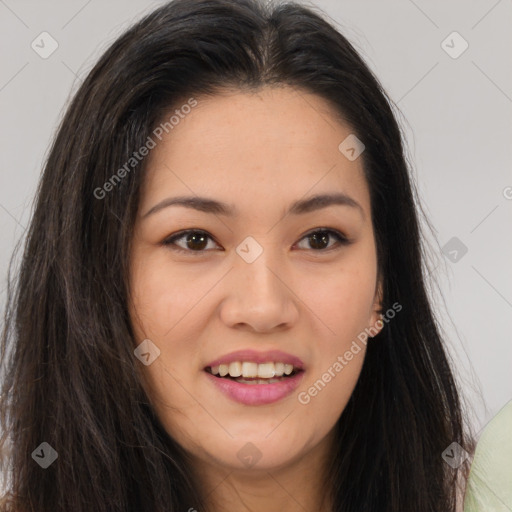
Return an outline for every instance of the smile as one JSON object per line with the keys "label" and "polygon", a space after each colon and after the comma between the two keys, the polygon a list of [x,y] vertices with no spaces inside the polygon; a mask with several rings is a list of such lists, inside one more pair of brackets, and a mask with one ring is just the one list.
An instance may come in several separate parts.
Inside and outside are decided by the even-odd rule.
{"label": "smile", "polygon": [[292,364],[279,362],[273,362],[259,363],[247,361],[234,361],[228,364],[222,364],[205,368],[212,374],[216,376],[232,378],[239,382],[256,383],[265,384],[279,381],[278,377],[289,376],[294,374],[301,370]]}
{"label": "smile", "polygon": [[304,375],[304,370],[297,368],[292,365],[276,362],[260,363],[235,361],[229,364],[205,368],[205,372],[210,382],[222,393],[230,399],[238,403],[251,406],[269,404],[281,400],[292,393],[300,383]]}

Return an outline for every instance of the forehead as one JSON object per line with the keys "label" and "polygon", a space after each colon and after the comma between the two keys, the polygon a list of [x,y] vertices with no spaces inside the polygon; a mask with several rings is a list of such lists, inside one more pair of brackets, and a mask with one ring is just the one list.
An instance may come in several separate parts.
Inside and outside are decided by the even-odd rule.
{"label": "forehead", "polygon": [[[218,95],[198,97],[196,106],[175,117],[175,123],[163,134],[150,154],[144,186],[143,200],[158,200],[170,193],[209,195],[233,203],[237,199],[258,201],[275,195],[277,199],[283,199],[283,194],[295,199],[309,193],[343,192],[358,196],[358,201],[364,203],[369,201],[360,157],[351,162],[339,150],[339,144],[352,133],[350,126],[342,122],[330,104],[319,96],[292,87],[262,88],[256,92],[226,91]],[[179,105],[169,112],[170,117]]]}

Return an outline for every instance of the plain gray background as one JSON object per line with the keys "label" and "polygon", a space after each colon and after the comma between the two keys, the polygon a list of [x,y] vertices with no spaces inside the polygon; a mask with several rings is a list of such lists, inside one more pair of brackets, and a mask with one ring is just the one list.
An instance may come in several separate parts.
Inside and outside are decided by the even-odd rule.
{"label": "plain gray background", "polygon": [[[403,114],[399,119],[404,131],[413,176],[425,211],[435,231],[435,238],[426,231],[433,249],[429,270],[441,289],[431,289],[463,391],[474,412],[467,412],[477,433],[512,397],[511,365],[512,361],[512,170],[512,72],[510,64],[512,9],[511,0],[442,1],[398,0],[393,1],[319,0],[305,4],[319,7],[359,51]],[[7,269],[13,248],[27,227],[37,183],[53,135],[70,97],[104,50],[132,23],[163,2],[147,0],[65,0],[42,1],[0,0],[1,65],[0,70],[1,145],[0,202],[0,304],[4,307]],[[32,44],[51,49],[51,40],[43,32],[49,33],[59,47],[45,59],[32,48]]]}

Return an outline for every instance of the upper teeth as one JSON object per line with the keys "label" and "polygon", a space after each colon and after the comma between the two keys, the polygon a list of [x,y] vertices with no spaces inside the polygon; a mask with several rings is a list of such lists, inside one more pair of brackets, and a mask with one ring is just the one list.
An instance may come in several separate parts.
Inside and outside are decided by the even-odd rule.
{"label": "upper teeth", "polygon": [[267,378],[278,377],[291,374],[294,368],[293,364],[286,364],[279,362],[256,363],[252,362],[244,362],[236,361],[229,364],[219,364],[221,365],[211,367],[211,373],[223,377],[229,374],[232,377],[257,378]]}

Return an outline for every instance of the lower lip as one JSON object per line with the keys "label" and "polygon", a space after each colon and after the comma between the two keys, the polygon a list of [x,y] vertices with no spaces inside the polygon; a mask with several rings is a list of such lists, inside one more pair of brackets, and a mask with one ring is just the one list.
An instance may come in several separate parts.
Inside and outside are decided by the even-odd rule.
{"label": "lower lip", "polygon": [[234,401],[247,405],[260,405],[274,403],[284,398],[292,393],[300,383],[305,372],[301,371],[291,377],[285,378],[281,381],[269,384],[249,384],[239,383],[230,379],[215,377],[210,373],[205,371],[206,375],[218,388],[223,393]]}

